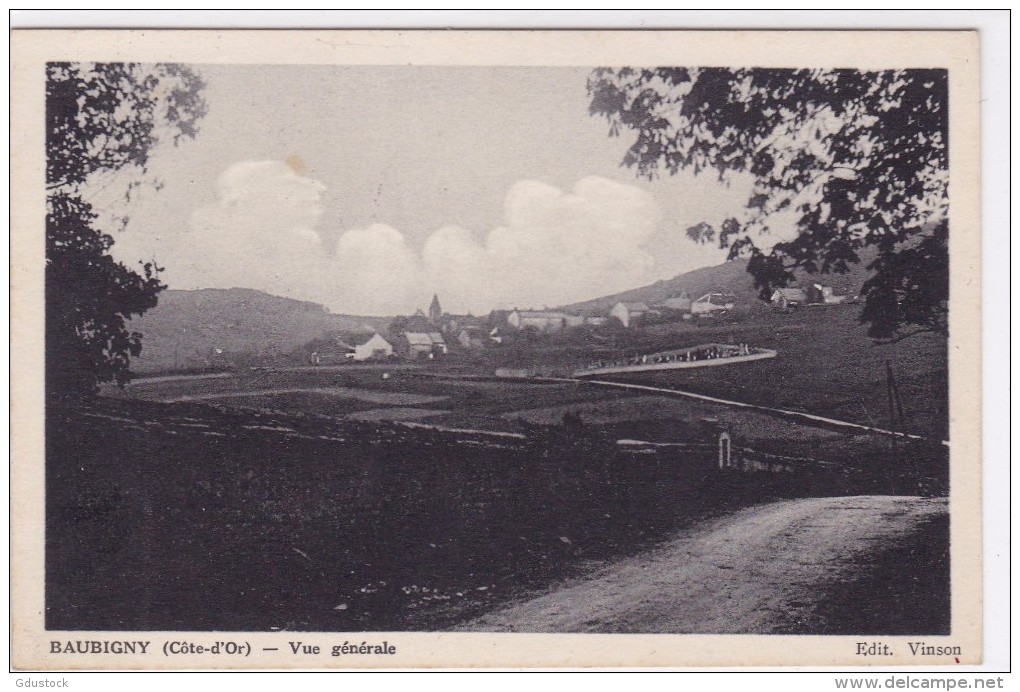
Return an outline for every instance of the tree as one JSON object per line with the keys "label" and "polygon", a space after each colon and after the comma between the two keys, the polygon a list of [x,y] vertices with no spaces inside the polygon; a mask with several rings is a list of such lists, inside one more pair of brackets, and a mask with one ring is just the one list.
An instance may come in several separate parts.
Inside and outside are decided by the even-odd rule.
{"label": "tree", "polygon": [[[606,117],[613,137],[630,128],[637,134],[622,163],[647,176],[687,169],[697,174],[711,171],[727,184],[748,175],[753,185],[743,216],[726,220],[718,233],[706,222],[687,229],[688,236],[729,249],[731,259],[744,256],[763,298],[794,280],[794,271],[844,273],[865,254],[876,256],[867,266],[874,273],[862,288],[865,304],[861,317],[875,339],[902,335],[902,329],[945,332],[948,291],[948,183],[947,74],[945,70],[908,70],[886,71],[700,68],[618,69],[599,68],[591,74],[588,84],[591,114]],[[770,226],[778,214],[792,215],[799,231],[795,238],[768,245]]]}
{"label": "tree", "polygon": [[98,383],[112,381],[122,384],[128,380],[130,358],[141,353],[141,335],[127,329],[127,320],[156,305],[159,294],[165,287],[158,277],[160,269],[154,262],[142,263],[137,271],[111,258],[112,237],[96,227],[98,216],[84,196],[88,185],[99,176],[126,171],[133,175],[126,194],[145,182],[150,152],[162,141],[193,137],[206,107],[199,93],[203,85],[196,73],[178,65],[52,63],[47,66],[46,99],[46,176],[47,192],[45,298],[46,306],[46,386],[48,395],[75,395],[92,391]]}

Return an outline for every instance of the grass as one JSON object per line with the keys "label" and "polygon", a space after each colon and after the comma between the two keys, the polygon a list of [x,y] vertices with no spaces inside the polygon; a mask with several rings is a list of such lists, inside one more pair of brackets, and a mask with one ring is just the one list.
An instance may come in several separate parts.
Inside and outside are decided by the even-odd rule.
{"label": "grass", "polygon": [[441,628],[528,589],[560,579],[586,561],[628,554],[702,515],[783,494],[742,478],[709,480],[714,457],[690,452],[634,458],[621,458],[610,440],[576,437],[554,429],[523,442],[405,428],[379,423],[341,423],[325,418],[221,409],[199,404],[161,404],[103,399],[85,408],[50,407],[47,443],[47,628],[56,629],[143,630],[273,630],[371,631]]}
{"label": "grass", "polygon": [[[763,308],[718,319],[674,323],[620,332],[611,339],[618,354],[646,353],[710,342],[746,343],[779,351],[775,359],[710,368],[611,375],[608,379],[677,388],[757,404],[787,408],[878,427],[890,427],[886,381],[886,361],[892,366],[903,407],[905,431],[935,440],[948,439],[947,342],[936,334],[920,334],[895,344],[874,345],[858,321],[859,305],[811,306],[784,314]],[[352,366],[348,368],[277,372],[242,371],[228,378],[190,382],[139,383],[130,387],[131,396],[162,401],[183,395],[287,387],[361,387],[379,391],[396,391],[448,397],[439,408],[452,411],[452,418],[475,421],[488,418],[493,426],[505,427],[501,420],[506,413],[613,398],[610,394],[577,394],[566,387],[540,389],[528,384],[485,382],[477,378],[492,375],[496,367],[529,367],[565,374],[591,360],[597,353],[606,358],[606,344],[567,334],[511,339],[505,348],[494,348],[480,354],[456,356],[419,367],[396,364],[384,367],[391,379],[383,382],[381,369]],[[365,409],[357,401],[292,400],[285,398],[259,403],[288,410],[320,410],[336,416]],[[443,376],[475,378],[470,381],[443,380]]]}
{"label": "grass", "polygon": [[[887,439],[809,426],[764,413],[742,410],[716,404],[580,384],[486,379],[452,361],[431,368],[371,369],[359,365],[346,368],[240,372],[226,378],[150,382],[138,381],[125,394],[131,397],[155,401],[170,401],[185,397],[222,396],[209,403],[260,410],[340,417],[419,420],[436,425],[522,433],[530,426],[559,424],[567,414],[577,415],[590,426],[625,425],[632,435],[654,440],[684,440],[708,419],[729,430],[737,443],[776,453],[858,463],[862,457],[883,458],[890,452]],[[793,356],[783,353],[778,374],[773,361],[734,365],[706,370],[619,376],[613,379],[659,384],[729,397],[731,388],[740,390],[734,398],[834,415],[865,423],[878,422],[840,407],[840,388],[810,387],[805,381],[809,367],[791,368]],[[720,329],[734,329],[734,325],[716,325],[656,338],[685,342],[715,337]],[[773,315],[781,334],[791,333],[803,316]],[[803,389],[788,390],[786,383],[800,376]],[[833,377],[847,377],[846,373],[835,371]],[[821,310],[832,319],[836,312]],[[816,359],[823,349],[811,351]]]}
{"label": "grass", "polygon": [[947,345],[944,338],[933,334],[920,334],[895,344],[874,345],[856,319],[860,306],[807,307],[790,313],[763,312],[745,320],[709,325],[662,325],[650,329],[650,338],[682,346],[711,341],[749,344],[779,351],[775,359],[714,368],[638,373],[605,377],[622,381],[679,388],[750,403],[794,409],[878,427],[889,427],[886,381],[886,360],[892,365],[903,406],[906,431],[936,440],[948,439]]}
{"label": "grass", "polygon": [[[543,341],[470,361],[451,359],[421,368],[399,366],[236,372],[225,378],[140,382],[81,408],[52,405],[47,418],[47,627],[59,629],[143,630],[304,630],[345,631],[441,629],[529,590],[568,576],[583,564],[636,552],[699,518],[775,497],[851,493],[937,494],[945,491],[945,450],[936,444],[891,448],[887,440],[799,425],[772,416],[699,402],[607,390],[581,384],[488,380],[495,364],[530,363],[564,368],[583,361],[592,346]],[[930,335],[879,348],[871,345],[856,322],[856,308],[850,306],[658,326],[627,333],[628,348],[650,351],[717,340],[778,349],[777,359],[710,369],[631,375],[625,379],[882,425],[885,405],[885,359],[894,366],[910,432],[941,438],[946,428],[945,341]],[[801,474],[730,474],[717,471],[714,452],[668,448],[630,455],[614,444],[618,439],[709,440],[719,424],[733,432],[736,445],[836,463]],[[450,427],[523,432],[526,440],[413,428],[376,421],[357,422],[345,416],[385,417],[385,409],[445,410],[422,420]],[[159,403],[195,395],[224,395],[204,403]],[[581,421],[573,427],[562,424],[568,413]]]}

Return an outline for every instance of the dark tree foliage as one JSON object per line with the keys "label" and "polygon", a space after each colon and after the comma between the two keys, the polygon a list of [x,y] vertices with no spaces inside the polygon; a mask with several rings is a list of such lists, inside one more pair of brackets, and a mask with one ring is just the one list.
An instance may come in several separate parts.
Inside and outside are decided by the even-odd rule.
{"label": "dark tree foliage", "polygon": [[46,179],[48,192],[46,226],[46,342],[47,392],[51,395],[76,395],[91,392],[99,382],[125,383],[129,375],[129,358],[141,353],[141,334],[127,330],[127,320],[155,306],[163,286],[156,263],[142,263],[136,271],[114,260],[109,253],[114,239],[97,228],[97,215],[82,193],[93,176],[130,169],[136,173],[127,191],[142,183],[150,153],[159,141],[193,137],[206,107],[200,96],[202,84],[197,75],[178,65],[52,63],[47,66],[46,99]]}
{"label": "dark tree foliage", "polygon": [[688,228],[686,232],[689,238],[696,242],[706,244],[713,242],[715,239],[715,231],[713,227],[706,222],[701,222]]}
{"label": "dark tree foliage", "polygon": [[[647,176],[684,169],[713,173],[725,182],[748,175],[754,183],[743,218],[727,220],[718,234],[707,222],[686,230],[692,238],[730,248],[730,258],[745,256],[762,298],[794,280],[794,269],[812,273],[846,273],[869,247],[878,257],[867,267],[875,272],[863,289],[865,305],[862,317],[874,338],[891,338],[910,325],[919,330],[945,331],[948,294],[948,192],[947,74],[945,70],[881,71],[699,68],[617,69],[599,68],[589,77],[590,113],[607,118],[614,137],[628,127],[637,134],[622,163]],[[799,235],[763,249],[761,239],[768,237],[770,218],[782,213],[795,215]]]}
{"label": "dark tree foliage", "polygon": [[46,354],[47,384],[53,393],[86,393],[98,382],[114,381],[124,384],[127,376],[130,356],[137,356],[141,351],[141,334],[126,329],[126,318],[156,306],[158,294],[164,287],[157,277],[158,268],[151,263],[143,264],[140,274],[117,262],[108,254],[114,240],[93,227],[95,215],[90,206],[77,197],[61,193],[50,195],[46,226],[47,234],[47,263],[45,277],[46,303]]}

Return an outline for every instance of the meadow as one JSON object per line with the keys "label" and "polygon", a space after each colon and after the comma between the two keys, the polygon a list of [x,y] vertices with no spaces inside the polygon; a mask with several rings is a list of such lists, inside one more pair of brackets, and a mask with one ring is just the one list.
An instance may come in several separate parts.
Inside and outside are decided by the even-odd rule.
{"label": "meadow", "polygon": [[594,562],[631,554],[700,519],[778,497],[833,492],[833,479],[813,468],[781,478],[719,472],[714,451],[667,448],[652,454],[633,454],[602,434],[582,434],[561,425],[514,437],[211,407],[203,403],[166,404],[105,398],[88,405],[50,406],[47,444],[47,627],[53,629],[148,630],[261,630],[378,631],[446,628],[494,605],[578,572]]}
{"label": "meadow", "polygon": [[[571,366],[591,345],[560,348],[558,336],[509,345],[508,350],[432,363],[238,369],[209,377],[140,379],[86,403],[49,402],[47,417],[47,628],[59,629],[142,630],[291,630],[366,631],[443,629],[600,563],[646,549],[686,526],[745,506],[785,497],[855,494],[945,495],[949,453],[936,441],[945,429],[944,344],[929,335],[880,347],[862,338],[854,309],[823,309],[663,325],[629,333],[621,350],[740,341],[781,351],[777,359],[695,371],[627,376],[626,381],[652,383],[766,405],[778,405],[868,424],[883,423],[886,359],[892,361],[904,403],[908,431],[933,437],[932,442],[891,443],[890,438],[798,423],[775,415],[665,395],[620,391],[578,382],[493,378],[494,364],[525,362],[553,369]],[[719,469],[716,442],[721,430],[731,433],[736,453],[800,458],[787,473],[744,473]]]}
{"label": "meadow", "polygon": [[788,312],[761,311],[750,317],[693,326],[682,324],[657,325],[648,329],[650,340],[662,340],[683,346],[703,342],[745,343],[778,351],[775,359],[700,370],[666,371],[606,377],[634,383],[667,386],[757,404],[787,408],[878,427],[890,427],[887,405],[886,361],[891,365],[904,409],[904,431],[936,440],[948,440],[948,349],[945,337],[924,332],[895,343],[875,343],[866,336],[865,327],[858,322],[859,305],[811,306]]}

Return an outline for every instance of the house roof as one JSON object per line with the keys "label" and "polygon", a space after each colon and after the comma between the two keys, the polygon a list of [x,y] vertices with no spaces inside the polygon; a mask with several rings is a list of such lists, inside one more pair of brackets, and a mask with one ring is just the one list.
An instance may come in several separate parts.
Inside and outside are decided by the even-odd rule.
{"label": "house roof", "polygon": [[518,315],[522,318],[535,318],[558,319],[564,319],[568,317],[568,313],[557,311],[517,310]]}
{"label": "house roof", "polygon": [[443,339],[442,335],[437,332],[432,332],[428,333],[422,332],[406,332],[404,335],[410,345],[425,345],[427,346],[445,344],[445,340]]}
{"label": "house roof", "polygon": [[735,296],[730,294],[716,293],[709,293],[702,296],[695,301],[701,303],[705,302],[710,303],[713,305],[722,306],[735,303]]}
{"label": "house roof", "polygon": [[374,333],[372,336],[360,344],[360,346],[364,346],[374,342],[377,343],[381,343],[390,346],[389,342],[383,337],[377,333]]}
{"label": "house roof", "polygon": [[451,324],[456,323],[459,327],[472,326],[477,326],[483,324],[484,320],[481,318],[471,315],[446,315],[446,324]]}
{"label": "house roof", "polygon": [[407,332],[403,335],[410,345],[422,345],[431,346],[433,342],[428,333],[420,332]]}
{"label": "house roof", "polygon": [[806,299],[806,295],[803,289],[799,288],[777,288],[772,297],[780,296],[787,299],[789,301],[803,301]]}

